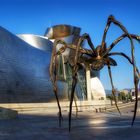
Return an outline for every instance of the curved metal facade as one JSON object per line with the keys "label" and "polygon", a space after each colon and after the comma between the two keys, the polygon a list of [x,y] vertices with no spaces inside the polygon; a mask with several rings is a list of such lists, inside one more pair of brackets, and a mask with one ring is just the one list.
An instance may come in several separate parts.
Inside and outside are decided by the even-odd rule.
{"label": "curved metal facade", "polygon": [[[44,51],[42,50],[42,44],[38,45],[37,48],[30,45],[18,37],[9,32],[1,27],[0,28],[0,39],[1,37],[0,44],[0,76],[0,102],[39,102],[48,101],[55,98],[54,97],[54,96],[50,79],[49,72],[48,68],[50,63],[51,53],[52,42],[44,38],[45,39],[38,37],[34,37],[38,40],[42,39],[45,43],[43,46],[43,48],[47,47],[50,48]],[[64,88],[64,84],[62,82],[58,82],[59,91],[60,90],[61,90],[60,94],[63,94],[65,89]]]}
{"label": "curved metal facade", "polygon": [[[53,45],[53,41],[58,38],[63,40],[68,43],[76,43],[80,33],[81,28],[77,27],[68,25],[58,25],[47,29],[45,36],[41,36],[29,34],[14,35],[5,29],[0,26],[0,82],[0,102],[48,102],[55,99],[53,91],[52,84],[50,80],[49,72],[49,68],[51,56]],[[58,87],[59,97],[64,98],[68,98],[68,82],[58,81]],[[76,87],[77,96],[81,97],[81,92],[85,92],[81,87],[83,79],[78,81],[77,88]],[[68,50],[61,56],[69,56],[72,52]],[[100,72],[95,73],[93,72],[96,77]],[[78,73],[80,78],[81,78],[83,74]],[[67,66],[63,66],[65,70]]]}
{"label": "curved metal facade", "polygon": [[47,28],[47,29],[44,36],[48,37],[49,39],[53,39],[64,38],[68,36],[74,35],[75,36],[79,36],[81,29],[79,27],[63,24],[59,25],[56,25],[49,28]]}
{"label": "curved metal facade", "polygon": [[18,34],[20,35],[16,35],[27,43],[34,47],[44,51],[51,51],[53,46],[53,44],[50,40],[49,41],[47,37],[39,36],[40,35],[26,34]]}
{"label": "curved metal facade", "polygon": [[[49,66],[51,57],[51,53],[53,45],[53,43],[45,37],[41,36],[26,34],[22,35],[17,35],[17,36],[11,33],[5,29],[1,27],[0,28],[0,39],[1,37],[0,44],[0,78],[0,102],[47,102],[52,100],[55,99],[54,96],[52,85],[49,74]],[[66,89],[67,84],[61,81],[58,81],[59,93],[59,97],[64,97],[67,92],[67,87]],[[73,34],[69,37],[65,37],[68,42],[72,42],[73,38]]]}

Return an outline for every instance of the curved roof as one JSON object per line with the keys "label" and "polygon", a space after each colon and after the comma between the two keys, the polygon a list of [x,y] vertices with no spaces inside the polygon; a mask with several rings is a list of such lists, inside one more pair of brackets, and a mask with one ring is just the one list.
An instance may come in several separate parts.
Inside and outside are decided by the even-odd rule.
{"label": "curved roof", "polygon": [[102,98],[100,97],[104,97],[105,100],[106,96],[104,88],[101,82],[98,77],[94,77],[92,78],[91,79],[91,91],[93,98],[98,100]]}
{"label": "curved roof", "polygon": [[52,49],[53,44],[50,40],[49,41],[47,37],[37,35],[29,34],[21,34],[17,35],[17,36],[32,46],[39,49],[46,51],[51,51]]}
{"label": "curved roof", "polygon": [[53,39],[66,37],[72,35],[79,35],[81,30],[81,28],[74,26],[63,24],[59,24],[61,25],[56,25],[49,28],[47,28],[47,29],[44,36],[48,37],[49,39]]}

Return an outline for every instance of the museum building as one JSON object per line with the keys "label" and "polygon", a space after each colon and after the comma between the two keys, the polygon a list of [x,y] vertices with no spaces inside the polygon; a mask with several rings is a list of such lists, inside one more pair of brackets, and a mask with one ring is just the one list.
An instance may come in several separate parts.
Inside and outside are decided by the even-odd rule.
{"label": "museum building", "polygon": [[[69,44],[76,44],[77,40],[80,35],[81,29],[77,27],[69,25],[65,25],[56,25],[48,28],[43,36],[36,35],[30,34],[23,34],[15,35],[10,32],[2,27],[0,27],[0,71],[0,103],[11,103],[16,102],[14,103],[25,102],[50,102],[55,100],[55,96],[54,96],[52,84],[50,79],[49,70],[50,63],[54,39],[60,39],[64,41]],[[82,69],[78,71],[78,80],[75,92],[75,96],[77,100],[95,100],[106,99],[105,91],[100,80],[99,71],[94,71],[90,70],[87,66],[86,69]],[[67,63],[66,63],[68,58],[73,57],[73,50],[67,49],[63,54],[58,57],[59,67],[58,66],[59,76],[58,74],[59,79],[57,83],[58,85],[58,94],[60,99],[65,100],[69,99],[70,95],[72,79],[71,73],[72,75],[71,69]],[[84,42],[83,45],[84,48]]]}

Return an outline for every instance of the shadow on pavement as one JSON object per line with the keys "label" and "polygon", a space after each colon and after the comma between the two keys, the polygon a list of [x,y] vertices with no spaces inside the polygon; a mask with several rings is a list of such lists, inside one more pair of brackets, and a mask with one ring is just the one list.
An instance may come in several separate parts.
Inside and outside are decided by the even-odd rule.
{"label": "shadow on pavement", "polygon": [[[124,140],[139,139],[140,135],[140,129],[139,125],[132,127],[127,123],[131,120],[130,119],[126,119],[124,120],[120,118],[118,119],[114,114],[114,118],[110,117],[109,116],[109,112],[108,114],[88,112],[82,112],[76,119],[75,114],[73,114],[72,127],[71,131],[69,134],[68,127],[68,118],[67,116],[68,112],[64,112],[64,119],[61,127],[59,127],[57,114],[53,113],[41,115],[43,114],[41,113],[36,114],[35,112],[30,113],[32,114],[19,114],[19,117],[15,119],[9,120],[0,120],[0,140],[53,140],[94,140],[106,140],[104,139],[113,140],[118,140],[122,139]],[[126,127],[121,127],[122,124],[128,126]],[[110,127],[114,125],[118,125],[118,127]],[[120,129],[119,127],[120,124]]]}

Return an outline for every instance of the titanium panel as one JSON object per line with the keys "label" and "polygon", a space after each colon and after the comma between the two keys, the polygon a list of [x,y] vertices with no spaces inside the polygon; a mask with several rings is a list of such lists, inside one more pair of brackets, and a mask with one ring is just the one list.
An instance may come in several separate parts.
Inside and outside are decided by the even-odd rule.
{"label": "titanium panel", "polygon": [[[41,50],[43,47],[39,47],[39,45],[37,46],[41,49],[36,48],[30,45],[18,37],[1,27],[0,28],[0,64],[0,97],[0,102],[47,102],[55,98],[52,88],[52,84],[50,80],[49,71],[48,69],[49,67],[51,55],[51,48],[53,44],[48,40],[44,38],[44,40],[44,41],[48,42],[49,45],[46,44],[46,47],[49,46],[49,49],[46,48],[46,50]],[[64,86],[66,84],[60,81],[58,83],[59,91],[61,91],[59,94],[61,97],[64,96],[65,90]],[[43,38],[40,38],[41,41]],[[39,40],[39,36],[38,39]]]}
{"label": "titanium panel", "polygon": [[21,34],[17,35],[17,36],[32,46],[41,50],[47,51],[51,51],[52,50],[52,46],[53,46],[52,42],[50,40],[49,41],[47,37],[39,36],[40,35],[26,34]]}
{"label": "titanium panel", "polygon": [[47,28],[47,29],[44,36],[48,37],[50,39],[55,39],[62,38],[73,35],[75,36],[79,36],[80,34],[81,29],[79,27],[63,24],[59,24],[61,25],[56,25],[49,28]]}

